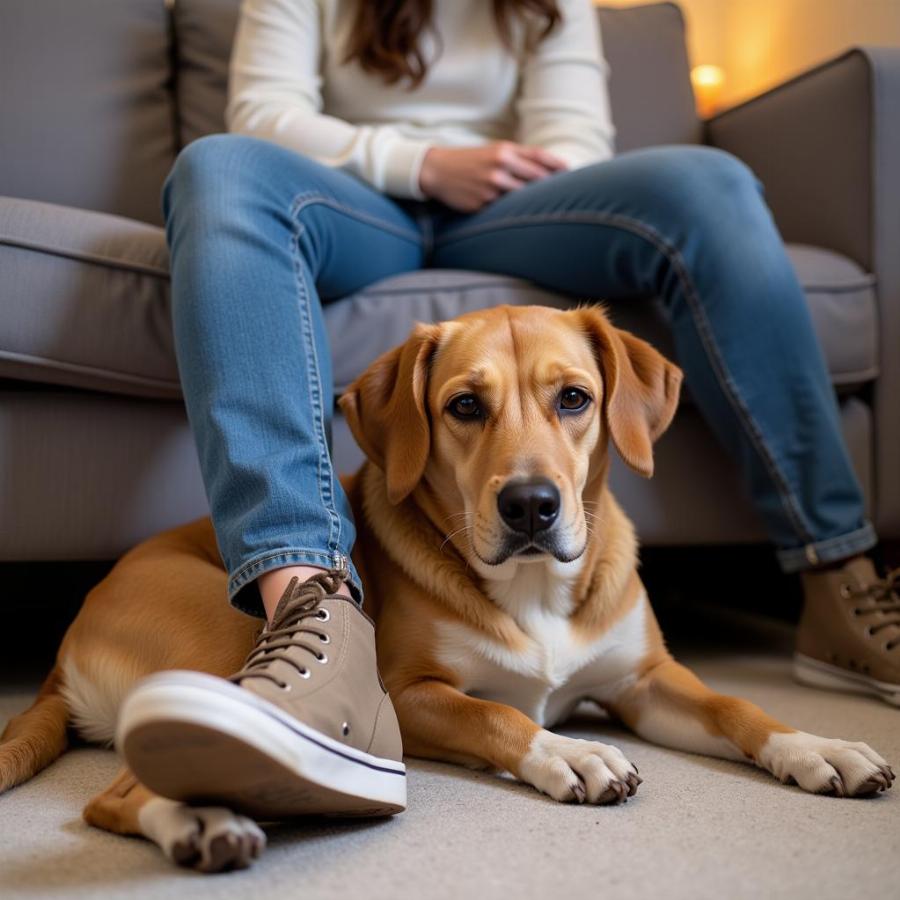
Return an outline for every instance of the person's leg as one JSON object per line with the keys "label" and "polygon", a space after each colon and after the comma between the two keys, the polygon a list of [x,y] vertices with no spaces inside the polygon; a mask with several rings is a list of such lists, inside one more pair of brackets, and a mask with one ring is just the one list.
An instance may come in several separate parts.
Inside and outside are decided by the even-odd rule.
{"label": "person's leg", "polygon": [[738,466],[775,545],[784,571],[794,571],[863,551],[875,544],[875,535],[865,516],[861,492],[841,436],[837,406],[803,294],[752,172],[734,157],[710,148],[674,147],[634,151],[605,162],[535,182],[508,194],[475,215],[437,217],[432,265],[465,267],[515,275],[572,295],[616,300],[637,296],[661,296],[671,322],[679,361],[695,401]]}
{"label": "person's leg", "polygon": [[817,678],[797,670],[808,681],[860,687],[900,704],[900,600],[893,585],[880,580],[866,553],[878,540],[865,515],[864,500],[841,435],[838,407],[805,300],[757,181],[747,167],[731,155],[710,148],[666,147],[631,152],[605,162],[536,182],[508,194],[475,215],[437,214],[431,265],[470,268],[511,274],[575,296],[617,300],[640,295],[662,297],[673,330],[678,358],[697,405],[733,459],[775,546],[784,572],[802,572],[806,603],[798,634],[798,667],[827,660],[833,669]]}
{"label": "person's leg", "polygon": [[294,566],[348,566],[357,598],[362,590],[349,558],[355,534],[349,505],[332,467],[328,448],[333,399],[331,360],[320,304],[348,294],[374,280],[422,265],[421,239],[416,225],[394,202],[352,177],[265,141],[226,133],[200,139],[182,150],[163,188],[163,206],[171,251],[172,317],[179,372],[220,551],[229,575],[228,596],[235,607],[261,617],[260,576],[277,580],[267,596],[269,613],[292,575],[312,572]]}
{"label": "person's leg", "polygon": [[[133,772],[147,788],[174,801],[202,797],[248,815],[272,819],[312,813],[387,815],[405,809],[406,789],[399,725],[377,671],[373,622],[341,589],[348,580],[356,600],[362,601],[362,587],[349,559],[355,535],[350,507],[332,468],[328,434],[333,406],[332,369],[320,303],[348,294],[379,278],[418,267],[423,260],[419,229],[397,204],[352,177],[269,142],[228,133],[200,139],[181,152],[163,187],[163,202],[171,259],[173,327],[179,370],[231,603],[243,612],[268,618],[241,670],[218,678],[186,670],[157,673],[139,682],[121,704],[116,742]],[[264,573],[282,578],[269,599],[261,596],[258,581]]]}

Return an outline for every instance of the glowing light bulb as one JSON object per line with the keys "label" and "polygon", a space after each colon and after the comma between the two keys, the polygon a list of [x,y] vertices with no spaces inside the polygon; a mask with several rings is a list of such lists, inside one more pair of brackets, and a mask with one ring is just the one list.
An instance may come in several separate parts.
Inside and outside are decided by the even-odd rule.
{"label": "glowing light bulb", "polygon": [[693,68],[690,73],[699,115],[703,118],[708,118],[716,112],[719,98],[725,79],[725,74],[722,68],[716,65],[704,64]]}

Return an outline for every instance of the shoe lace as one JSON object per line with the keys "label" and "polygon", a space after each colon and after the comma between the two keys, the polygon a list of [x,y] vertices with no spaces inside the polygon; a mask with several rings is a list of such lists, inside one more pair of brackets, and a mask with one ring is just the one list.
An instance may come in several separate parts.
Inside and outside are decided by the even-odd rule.
{"label": "shoe lace", "polygon": [[249,654],[241,670],[228,677],[228,680],[239,684],[244,679],[250,677],[268,679],[284,690],[289,685],[266,669],[274,662],[282,661],[295,668],[302,677],[307,677],[310,671],[287,652],[293,647],[307,651],[321,661],[324,657],[320,650],[308,644],[300,635],[314,635],[324,642],[329,636],[316,628],[303,627],[302,622],[312,619],[325,620],[319,605],[327,597],[335,595],[341,584],[349,578],[349,570],[344,567],[337,569],[329,569],[310,577],[301,583],[298,576],[293,576],[283,592],[270,625],[264,628],[258,637],[256,646]]}
{"label": "shoe lace", "polygon": [[[856,601],[863,600],[868,601],[868,606],[857,606],[853,613],[858,616],[880,613],[883,617],[882,621],[869,626],[868,634],[873,635],[885,628],[900,627],[900,567],[889,571],[885,577],[870,584],[859,590],[854,590],[848,585],[843,586],[846,598]],[[900,646],[900,638],[895,637],[884,645],[888,651]]]}

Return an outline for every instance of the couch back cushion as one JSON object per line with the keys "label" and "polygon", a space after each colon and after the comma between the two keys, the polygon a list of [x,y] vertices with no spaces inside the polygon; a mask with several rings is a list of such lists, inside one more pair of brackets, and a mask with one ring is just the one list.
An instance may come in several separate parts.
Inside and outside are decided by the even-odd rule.
{"label": "couch back cushion", "polygon": [[613,122],[617,130],[616,149],[621,152],[641,147],[665,144],[698,143],[701,139],[701,124],[697,115],[690,78],[683,15],[676,3],[655,3],[650,5],[622,8],[599,6],[598,11],[603,49],[610,68],[609,87]]}
{"label": "couch back cushion", "polygon": [[[680,9],[673,3],[657,3],[632,8],[598,7],[604,53],[610,65],[610,87],[613,121],[617,129],[616,146],[619,152],[643,146],[670,143],[696,143],[700,138],[700,124],[697,117],[690,82],[683,21]],[[228,63],[241,0],[175,0],[174,11],[178,73],[176,88],[180,142],[182,146],[203,135],[224,131],[224,112],[227,90]]]}
{"label": "couch back cushion", "polygon": [[122,215],[157,224],[162,221],[159,191],[176,152],[169,17],[163,0],[1,0],[0,5],[0,195],[47,201]]}

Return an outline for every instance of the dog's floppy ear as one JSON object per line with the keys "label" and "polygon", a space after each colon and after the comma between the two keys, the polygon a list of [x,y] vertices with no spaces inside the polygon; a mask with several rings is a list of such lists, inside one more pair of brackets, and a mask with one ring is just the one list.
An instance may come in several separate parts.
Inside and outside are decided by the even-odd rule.
{"label": "dog's floppy ear", "polygon": [[369,458],[385,472],[388,498],[393,505],[401,502],[416,486],[423,475],[430,449],[431,431],[426,399],[428,365],[438,342],[439,326],[417,324],[405,343],[379,357],[353,382],[339,400],[339,405],[357,442]]}
{"label": "dog's floppy ear", "polygon": [[611,439],[622,458],[634,471],[647,478],[652,476],[654,468],[652,446],[670,424],[677,407],[683,372],[645,341],[612,325],[600,307],[577,309],[586,330],[593,340],[597,361],[604,379],[603,412]]}

